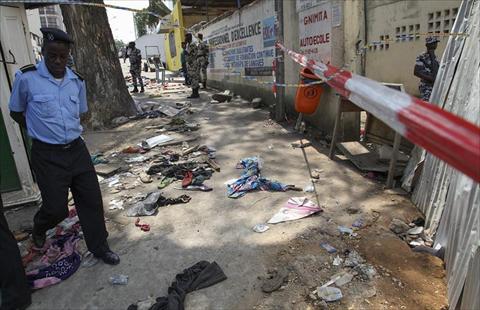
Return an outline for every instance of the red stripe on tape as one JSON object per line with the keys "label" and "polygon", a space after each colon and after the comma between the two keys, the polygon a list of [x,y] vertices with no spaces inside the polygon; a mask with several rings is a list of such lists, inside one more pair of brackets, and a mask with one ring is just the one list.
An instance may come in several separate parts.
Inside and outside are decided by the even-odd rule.
{"label": "red stripe on tape", "polygon": [[[374,115],[380,118],[385,117],[387,112],[397,115],[398,123],[388,125],[396,127],[405,127],[404,136],[408,139],[470,177],[477,182],[480,182],[480,127],[465,120],[432,104],[423,101],[410,95],[411,103],[406,107],[398,111],[391,106],[405,106],[404,95],[402,101],[394,96],[387,100],[378,101],[379,96],[384,96],[384,92],[378,91],[370,85],[363,85],[371,90],[370,97],[362,96],[364,100],[376,105],[376,114],[373,110]],[[294,52],[277,43],[277,47],[287,52],[292,59],[300,64],[313,70],[315,74],[321,78],[326,79],[328,84],[343,96],[349,98],[356,92],[347,88],[346,82],[356,76],[350,72],[342,70],[331,65],[317,64],[303,55]],[[327,69],[321,69],[325,65]],[[352,102],[356,103],[354,98]]]}
{"label": "red stripe on tape", "polygon": [[328,70],[324,72],[325,77],[328,79],[327,84],[328,84],[335,89],[343,96],[347,98],[350,96],[350,92],[346,87],[345,85],[347,81],[351,78],[352,78],[352,74],[348,71],[346,71],[342,70],[330,65],[328,65],[327,64]]}
{"label": "red stripe on tape", "polygon": [[426,103],[414,97],[413,103],[408,107],[399,111],[398,118],[406,127],[405,137],[414,143],[421,146],[431,153],[467,175],[477,182],[480,182],[480,128],[469,122],[432,104]]}

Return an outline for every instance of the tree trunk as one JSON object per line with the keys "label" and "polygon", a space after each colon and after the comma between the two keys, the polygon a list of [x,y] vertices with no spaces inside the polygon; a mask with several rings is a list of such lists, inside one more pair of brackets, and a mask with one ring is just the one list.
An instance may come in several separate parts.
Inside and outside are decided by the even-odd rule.
{"label": "tree trunk", "polygon": [[63,18],[67,31],[75,41],[72,47],[72,53],[75,63],[75,68],[84,78],[86,82],[89,111],[82,119],[86,126],[93,129],[102,128],[111,124],[111,120],[116,117],[133,115],[136,111],[133,100],[130,95],[124,79],[119,59],[108,20],[105,8],[79,5],[61,5]]}

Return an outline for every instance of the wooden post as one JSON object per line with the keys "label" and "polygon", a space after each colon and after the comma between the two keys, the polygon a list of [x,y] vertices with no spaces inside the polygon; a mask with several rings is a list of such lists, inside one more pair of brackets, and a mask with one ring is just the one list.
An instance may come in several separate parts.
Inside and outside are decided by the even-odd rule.
{"label": "wooden post", "polygon": [[388,173],[387,181],[386,184],[386,188],[392,188],[393,186],[393,182],[396,170],[396,166],[399,149],[401,141],[401,136],[398,132],[395,133],[394,142],[392,156],[390,162]]}
{"label": "wooden post", "polygon": [[336,115],[333,133],[332,135],[332,139],[330,147],[329,156],[330,159],[333,159],[335,151],[336,143],[338,136],[338,132],[340,128],[340,124],[342,112],[342,107],[341,109],[342,103],[341,97],[342,96],[338,95],[338,98]]}

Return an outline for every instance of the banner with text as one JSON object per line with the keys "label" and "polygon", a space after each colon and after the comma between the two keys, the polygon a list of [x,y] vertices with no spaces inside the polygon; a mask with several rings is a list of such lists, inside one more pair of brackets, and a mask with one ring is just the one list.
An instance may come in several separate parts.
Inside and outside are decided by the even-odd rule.
{"label": "banner with text", "polygon": [[251,6],[248,6],[239,11],[235,11],[232,15],[210,25],[201,30],[210,47],[210,57],[209,61],[208,72],[212,74],[258,76],[271,76],[272,72],[272,64],[275,54],[275,20],[274,1],[261,1]]}
{"label": "banner with text", "polygon": [[331,34],[332,24],[331,7],[330,2],[324,2],[322,4],[306,10],[299,12],[299,27],[300,53],[301,53],[311,59],[322,61],[329,64],[331,60]]}
{"label": "banner with text", "polygon": [[297,12],[300,12],[309,9],[318,5],[321,5],[331,0],[297,0],[296,3],[296,8]]}

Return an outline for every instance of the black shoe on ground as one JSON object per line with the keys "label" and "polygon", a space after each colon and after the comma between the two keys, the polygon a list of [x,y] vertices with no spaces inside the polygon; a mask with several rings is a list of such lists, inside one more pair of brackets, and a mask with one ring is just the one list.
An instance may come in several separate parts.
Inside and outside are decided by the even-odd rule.
{"label": "black shoe on ground", "polygon": [[39,233],[35,231],[35,229],[34,227],[32,234],[32,239],[35,246],[35,247],[39,248],[43,248],[44,245],[46,241],[46,234],[44,233]]}
{"label": "black shoe on ground", "polygon": [[198,93],[199,88],[196,88],[191,91],[193,91],[191,95],[187,97],[187,99],[191,99],[200,98],[199,91]]}
{"label": "black shoe on ground", "polygon": [[104,261],[104,263],[111,265],[116,265],[120,263],[120,258],[117,254],[110,250],[110,249],[107,243],[105,241],[105,243],[99,250],[94,253],[94,256]]}
{"label": "black shoe on ground", "polygon": [[189,96],[188,95],[187,99],[196,99],[200,98],[199,94],[193,94]]}
{"label": "black shoe on ground", "polygon": [[115,253],[110,250],[107,251],[97,256],[96,254],[95,257],[96,257],[103,260],[104,262],[105,263],[111,265],[116,265],[120,263],[120,257]]}

